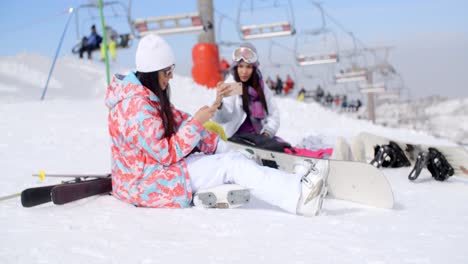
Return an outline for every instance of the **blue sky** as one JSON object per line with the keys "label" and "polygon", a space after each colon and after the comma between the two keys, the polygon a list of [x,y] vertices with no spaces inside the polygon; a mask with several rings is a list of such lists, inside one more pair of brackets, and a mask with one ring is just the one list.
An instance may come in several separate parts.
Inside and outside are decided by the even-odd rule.
{"label": "blue sky", "polygon": [[[346,30],[351,31],[368,46],[385,44],[397,47],[397,51],[408,51],[400,45],[417,46],[417,39],[424,41],[425,45],[432,45],[431,37],[444,44],[440,49],[449,49],[453,45],[460,46],[455,42],[461,37],[464,42],[468,37],[468,1],[458,0],[396,0],[392,1],[376,0],[322,0],[325,11],[334,17]],[[11,56],[23,52],[36,52],[53,58],[67,19],[66,9],[90,2],[85,0],[48,0],[36,1],[21,0],[17,1],[0,1],[0,24],[3,34],[0,44],[0,56]],[[191,12],[196,10],[196,0],[174,0],[170,1],[132,0],[131,19]],[[197,41],[197,34],[169,35],[166,38],[175,50],[179,73],[190,76],[191,60],[191,49]],[[220,12],[236,20],[239,1],[214,0],[215,10],[215,27],[222,27],[222,40],[239,41],[235,23],[229,19],[224,19],[221,26],[219,22]],[[299,32],[306,29],[317,28],[320,24],[320,19],[317,11],[309,0],[292,1],[295,25]],[[78,41],[76,27],[79,26],[81,35],[89,33],[89,25],[96,24],[100,30],[100,21],[91,17],[99,14],[94,10],[91,15],[81,10],[78,23],[73,19],[68,29],[60,56],[70,55],[72,46]],[[245,21],[253,18],[259,21],[275,19],[288,19],[287,13],[280,9],[270,9],[265,12],[259,11],[252,16],[249,11],[241,14]],[[271,60],[287,62],[291,56],[294,43],[293,38],[278,38],[274,40],[282,45],[290,47],[291,51],[276,48]],[[124,10],[116,9],[116,14],[122,16],[114,18],[108,17],[107,22],[120,33],[129,32],[129,26],[126,20]],[[132,68],[134,64],[133,60],[136,44],[135,42],[129,50],[119,51],[118,64],[124,67]],[[260,51],[260,59],[266,60],[270,46],[268,39],[252,41]],[[342,30],[330,21],[326,23],[343,38],[348,37]],[[232,48],[222,48],[221,55],[229,56]],[[280,74],[285,74],[288,70],[286,66],[284,70],[280,70]],[[301,70],[296,69],[296,75],[301,75]],[[269,61],[261,62],[267,67]],[[244,1],[247,7],[251,1]],[[128,1],[122,1],[126,6]]]}

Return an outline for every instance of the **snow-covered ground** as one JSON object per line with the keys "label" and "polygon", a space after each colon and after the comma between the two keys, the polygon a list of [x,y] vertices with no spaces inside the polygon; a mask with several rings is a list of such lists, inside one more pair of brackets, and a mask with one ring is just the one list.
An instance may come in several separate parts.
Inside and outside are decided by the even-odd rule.
{"label": "snow-covered ground", "polygon": [[[416,184],[407,180],[410,168],[382,170],[393,187],[396,203],[394,210],[375,209],[343,201],[326,199],[323,216],[308,218],[291,215],[257,200],[242,208],[230,210],[177,209],[157,209],[137,208],[119,201],[111,196],[96,196],[62,206],[47,204],[28,209],[21,207],[19,198],[0,202],[0,263],[257,263],[467,263],[468,221],[468,179],[453,176],[447,182],[435,182],[425,169]],[[47,179],[43,183],[30,175],[42,169],[50,173],[104,173],[109,171],[110,165],[109,139],[107,133],[107,112],[103,100],[105,86],[104,65],[70,58],[63,58],[58,61],[45,101],[39,100],[51,60],[36,54],[24,54],[14,57],[0,58],[0,160],[1,175],[0,196],[15,193],[29,187],[55,183],[59,179]],[[453,145],[451,141],[435,138],[424,132],[375,126],[366,121],[353,119],[322,108],[315,104],[307,104],[284,98],[275,98],[281,110],[282,125],[278,135],[295,144],[311,134],[331,140],[336,136],[343,136],[348,139],[362,131],[419,143]],[[172,81],[172,99],[176,106],[193,114],[200,106],[212,103],[213,92],[193,83],[190,77],[176,76]],[[446,119],[456,122],[456,118],[447,114]],[[122,71],[113,66],[111,72]]]}

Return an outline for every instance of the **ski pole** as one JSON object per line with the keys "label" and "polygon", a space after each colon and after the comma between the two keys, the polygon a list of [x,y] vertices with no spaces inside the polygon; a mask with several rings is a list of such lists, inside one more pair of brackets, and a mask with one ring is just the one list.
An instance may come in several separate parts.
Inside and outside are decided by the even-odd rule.
{"label": "ski pole", "polygon": [[85,174],[87,173],[79,174],[65,174],[61,173],[57,174],[45,174],[47,173],[43,170],[40,170],[37,174],[33,174],[32,176],[37,177],[39,177],[39,180],[42,181],[47,177],[67,178],[103,178],[111,176],[111,174],[110,173],[96,174]]}
{"label": "ski pole", "polygon": [[3,201],[17,197],[21,195],[21,193],[13,193],[15,194],[8,195],[1,197],[0,198],[0,202]]}

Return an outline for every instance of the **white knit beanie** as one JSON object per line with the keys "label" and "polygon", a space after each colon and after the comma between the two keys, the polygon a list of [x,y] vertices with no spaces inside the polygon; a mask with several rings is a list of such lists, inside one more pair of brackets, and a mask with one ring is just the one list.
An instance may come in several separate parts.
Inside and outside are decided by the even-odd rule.
{"label": "white knit beanie", "polygon": [[159,36],[154,34],[150,34],[142,38],[139,42],[136,53],[136,71],[145,73],[148,72],[152,72],[160,70],[175,64],[175,59],[171,48],[165,40]]}

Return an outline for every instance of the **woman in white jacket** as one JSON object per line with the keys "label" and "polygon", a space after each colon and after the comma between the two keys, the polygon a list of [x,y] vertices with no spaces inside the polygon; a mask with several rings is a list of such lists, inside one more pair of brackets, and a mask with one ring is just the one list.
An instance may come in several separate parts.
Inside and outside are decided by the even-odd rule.
{"label": "woman in white jacket", "polygon": [[[221,102],[221,106],[215,114],[213,119],[223,127],[228,138],[232,137],[233,135],[246,133],[263,135],[271,138],[275,136],[280,126],[280,118],[278,109],[273,100],[271,91],[267,87],[258,68],[259,64],[256,48],[251,43],[243,43],[233,51],[230,76],[227,78],[225,83],[219,83],[217,87],[217,100]],[[231,91],[229,84],[233,82],[241,82],[243,91],[242,95],[227,96]]]}

